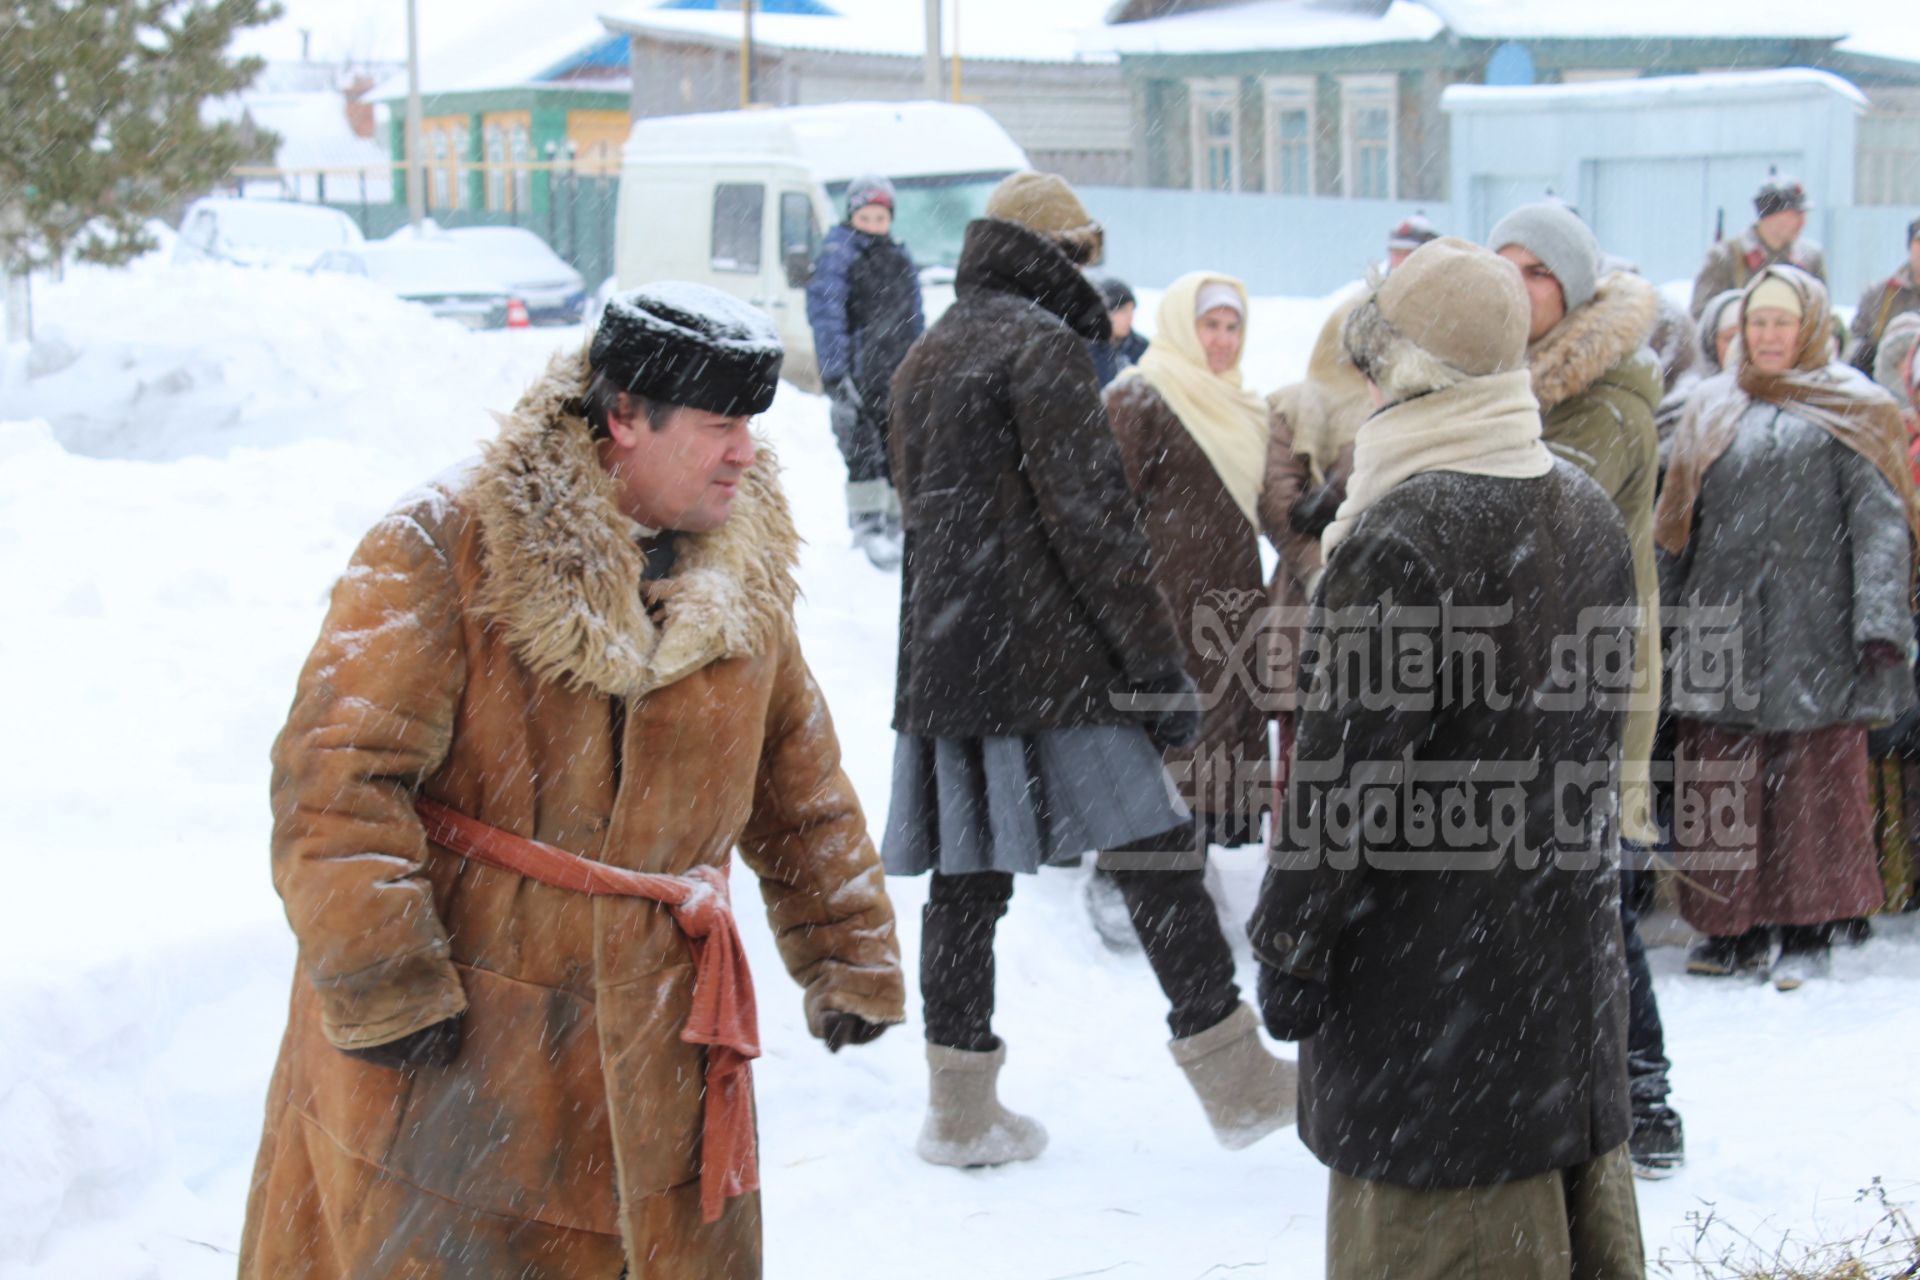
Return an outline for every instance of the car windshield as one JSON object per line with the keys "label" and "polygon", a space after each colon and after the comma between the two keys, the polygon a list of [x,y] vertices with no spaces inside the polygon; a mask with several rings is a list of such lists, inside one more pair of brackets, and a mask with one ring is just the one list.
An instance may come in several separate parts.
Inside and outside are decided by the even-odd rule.
{"label": "car windshield", "polygon": [[351,220],[330,211],[262,201],[255,203],[234,202],[219,208],[218,217],[221,238],[231,245],[275,252],[311,252],[315,254],[350,244],[353,240]]}
{"label": "car windshield", "polygon": [[[896,198],[893,236],[907,246],[916,266],[923,268],[931,266],[957,267],[967,224],[982,215],[991,192],[1010,171],[895,178]],[[836,210],[840,209],[848,182],[829,183],[827,190]]]}
{"label": "car windshield", "polygon": [[505,293],[505,288],[485,266],[470,255],[450,245],[409,244],[370,246],[362,251],[368,275],[383,286],[401,296]]}

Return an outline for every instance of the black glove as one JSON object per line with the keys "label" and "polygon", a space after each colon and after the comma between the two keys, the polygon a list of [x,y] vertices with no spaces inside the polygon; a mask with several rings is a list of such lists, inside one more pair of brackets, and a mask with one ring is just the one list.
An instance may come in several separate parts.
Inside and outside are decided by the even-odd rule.
{"label": "black glove", "polygon": [[1296,533],[1311,537],[1319,537],[1332,522],[1339,506],[1345,497],[1344,485],[1330,481],[1317,488],[1303,492],[1291,506],[1288,516],[1289,524]]}
{"label": "black glove", "polygon": [[844,1047],[870,1043],[884,1033],[888,1024],[871,1022],[855,1014],[837,1010],[828,1010],[821,1015],[822,1039],[829,1051],[835,1053]]}
{"label": "black glove", "polygon": [[1308,1038],[1317,1031],[1325,1015],[1329,991],[1324,984],[1285,973],[1262,963],[1258,970],[1256,989],[1264,1024],[1271,1035],[1280,1040],[1295,1041]]}
{"label": "black glove", "polygon": [[1133,682],[1128,689],[1129,695],[1164,700],[1172,696],[1180,698],[1174,709],[1143,709],[1141,713],[1144,727],[1156,748],[1163,751],[1191,746],[1198,739],[1200,730],[1200,714],[1197,703],[1197,689],[1192,679],[1184,672]]}
{"label": "black glove", "polygon": [[443,1067],[450,1066],[459,1053],[462,1037],[461,1019],[457,1016],[429,1026],[393,1041],[378,1045],[341,1050],[348,1055],[378,1066],[396,1070],[428,1066]]}

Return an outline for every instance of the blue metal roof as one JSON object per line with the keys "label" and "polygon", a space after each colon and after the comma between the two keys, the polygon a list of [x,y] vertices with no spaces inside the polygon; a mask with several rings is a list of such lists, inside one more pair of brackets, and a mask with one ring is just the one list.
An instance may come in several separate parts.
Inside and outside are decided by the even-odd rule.
{"label": "blue metal roof", "polygon": [[558,80],[586,68],[625,69],[629,66],[631,42],[628,36],[622,34],[608,36],[586,46],[533,77],[534,82]]}

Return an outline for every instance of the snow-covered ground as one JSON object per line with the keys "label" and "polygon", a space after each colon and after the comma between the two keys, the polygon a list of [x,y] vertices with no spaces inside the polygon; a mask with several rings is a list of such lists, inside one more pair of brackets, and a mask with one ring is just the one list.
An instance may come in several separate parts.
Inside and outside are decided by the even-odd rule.
{"label": "snow-covered ground", "polygon": [[[282,1027],[293,948],[267,877],[267,753],[335,575],[362,531],[396,496],[473,448],[554,347],[581,340],[577,329],[471,335],[344,280],[162,263],[118,273],[82,270],[37,292],[41,342],[0,362],[0,678],[4,896],[0,896],[0,1279],[185,1280],[230,1275],[268,1074]],[[999,1025],[1011,1047],[1002,1094],[1049,1126],[1053,1147],[1038,1163],[984,1173],[933,1169],[911,1154],[926,1089],[917,1022],[835,1057],[811,1041],[763,925],[746,913],[768,1047],[759,1077],[769,1277],[1303,1277],[1321,1274],[1325,1174],[1288,1131],[1238,1155],[1217,1148],[1165,1048],[1164,1005],[1143,960],[1105,952],[1083,920],[1078,871],[1024,880],[1002,934]],[[1640,1188],[1650,1255],[1684,1246],[1704,1205],[1762,1238],[1864,1222],[1853,1195],[1878,1174],[1909,1200],[1920,1176],[1920,1122],[1911,1065],[1920,1058],[1920,936],[1909,917],[1837,961],[1835,978],[1793,995],[1688,982],[1671,947],[1654,957],[1692,1161],[1677,1179]],[[848,546],[825,402],[785,387],[762,425],[780,447],[806,547],[801,629],[873,822],[887,803],[895,586]],[[1262,389],[1300,373],[1326,301],[1262,299],[1255,304],[1249,374]],[[1221,857],[1220,890],[1235,920],[1246,914],[1261,866],[1257,850]],[[893,883],[911,974],[924,881]]]}

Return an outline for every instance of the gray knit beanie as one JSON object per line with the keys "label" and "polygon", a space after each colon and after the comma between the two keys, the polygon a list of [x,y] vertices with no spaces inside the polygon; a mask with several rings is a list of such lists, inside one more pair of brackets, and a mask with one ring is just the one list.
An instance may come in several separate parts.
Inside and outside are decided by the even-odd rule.
{"label": "gray knit beanie", "polygon": [[1542,202],[1519,207],[1497,223],[1486,243],[1494,251],[1516,244],[1534,254],[1560,283],[1568,313],[1588,304],[1595,295],[1601,252],[1594,234],[1579,217],[1560,203]]}

